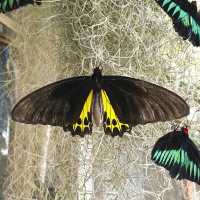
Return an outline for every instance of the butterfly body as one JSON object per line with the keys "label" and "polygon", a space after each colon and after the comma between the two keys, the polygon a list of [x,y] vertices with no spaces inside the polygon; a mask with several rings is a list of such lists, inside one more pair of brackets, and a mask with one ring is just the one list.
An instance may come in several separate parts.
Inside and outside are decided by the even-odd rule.
{"label": "butterfly body", "polygon": [[153,148],[151,156],[152,160],[158,165],[162,166],[168,170],[171,177],[179,180],[183,179],[187,179],[197,183],[200,184],[200,153],[197,147],[196,146],[189,137],[188,133],[188,129],[183,127],[179,130],[175,130],[171,132],[170,132],[162,137],[157,141]]}
{"label": "butterfly body", "polygon": [[94,97],[93,102],[92,111],[93,121],[97,127],[101,127],[99,126],[102,124],[103,118],[102,120],[103,112],[102,103],[101,98],[99,94],[100,93],[96,93]]}
{"label": "butterfly body", "polygon": [[28,95],[18,102],[12,111],[12,118],[16,121],[24,123],[37,124],[47,124],[55,126],[61,126],[66,131],[70,131],[74,135],[78,135],[83,136],[92,132],[93,124],[97,126],[103,126],[105,133],[115,137],[117,135],[122,136],[126,132],[130,131],[132,127],[138,124],[144,124],[152,122],[171,120],[177,118],[181,118],[189,113],[189,107],[183,99],[174,93],[164,88],[148,82],[132,78],[120,76],[104,76],[99,68],[95,68],[92,76],[82,76],[61,80],[46,86]]}
{"label": "butterfly body", "polygon": [[163,10],[171,17],[175,31],[185,40],[187,39],[195,46],[200,46],[200,15],[197,11],[197,6],[196,1],[189,2],[188,0],[156,0],[156,1]]}

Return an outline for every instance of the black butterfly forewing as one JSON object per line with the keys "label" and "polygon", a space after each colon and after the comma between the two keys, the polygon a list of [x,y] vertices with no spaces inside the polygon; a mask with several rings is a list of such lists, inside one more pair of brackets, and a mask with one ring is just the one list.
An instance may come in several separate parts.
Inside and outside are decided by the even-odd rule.
{"label": "black butterfly forewing", "polygon": [[174,178],[181,180],[182,179],[187,179],[197,183],[200,184],[200,153],[198,149],[191,139],[187,136],[182,133],[182,131],[172,131],[162,137],[158,139],[154,146],[151,154],[151,158],[156,164],[165,168],[168,170],[171,177]]}
{"label": "black butterfly forewing", "polygon": [[188,39],[195,46],[200,46],[200,16],[198,12],[197,13],[197,8],[196,1],[191,2],[191,3],[187,0],[156,0],[156,1],[160,6],[171,18],[172,19],[175,30],[184,40]]}
{"label": "black butterfly forewing", "polygon": [[164,88],[154,84],[144,81],[132,78],[125,77],[119,76],[104,76],[102,86],[107,93],[113,107],[117,115],[121,122],[127,123],[131,126],[134,126],[138,124],[145,124],[151,122],[163,121],[176,119],[185,116],[189,113],[189,107],[185,101],[181,97],[174,93]]}
{"label": "black butterfly forewing", "polygon": [[72,123],[74,123],[78,118],[85,101],[91,89],[91,81],[90,77],[84,76],[82,77],[77,77],[63,80],[53,83],[35,91],[25,97],[16,104],[12,111],[12,116],[13,120],[20,122],[34,124],[47,124],[55,126],[60,126],[65,127]]}

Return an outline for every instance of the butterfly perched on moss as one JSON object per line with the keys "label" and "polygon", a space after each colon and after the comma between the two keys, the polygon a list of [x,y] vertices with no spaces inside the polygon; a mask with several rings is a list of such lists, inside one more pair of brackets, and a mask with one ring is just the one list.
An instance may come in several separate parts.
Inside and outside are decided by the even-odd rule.
{"label": "butterfly perched on moss", "polygon": [[84,76],[65,79],[46,86],[30,94],[17,103],[12,112],[12,117],[15,121],[33,124],[47,124],[55,126],[61,126],[66,131],[71,131],[72,135],[78,135],[83,136],[92,132],[93,122],[96,126],[103,125],[105,133],[114,136],[118,135],[122,136],[124,132],[131,130],[132,126],[139,124],[144,124],[152,122],[171,120],[185,116],[189,113],[189,108],[185,101],[176,94],[164,88],[148,82],[132,78],[120,76],[103,76],[101,71],[99,68],[95,68],[92,76]]}
{"label": "butterfly perched on moss", "polygon": [[192,1],[191,3],[187,0],[156,0],[156,1],[160,6],[171,18],[172,19],[175,30],[184,40],[188,39],[194,46],[200,46],[200,15],[197,11],[197,8],[196,1]]}
{"label": "butterfly perched on moss", "polygon": [[6,13],[5,12],[11,11],[20,7],[25,6],[29,4],[35,4],[35,3],[39,5],[41,4],[41,1],[33,0],[0,0],[0,12]]}
{"label": "butterfly perched on moss", "polygon": [[169,173],[172,178],[181,179],[187,179],[197,183],[200,184],[200,153],[197,147],[196,146],[189,137],[188,133],[188,129],[187,127],[183,127],[179,130],[175,129],[174,131],[170,132],[162,137],[158,140],[153,148],[151,156],[152,160],[157,164],[169,170]]}

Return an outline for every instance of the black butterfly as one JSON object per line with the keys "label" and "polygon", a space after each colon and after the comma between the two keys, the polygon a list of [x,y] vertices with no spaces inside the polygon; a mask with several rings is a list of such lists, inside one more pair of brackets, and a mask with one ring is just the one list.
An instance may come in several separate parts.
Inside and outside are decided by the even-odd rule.
{"label": "black butterfly", "polygon": [[159,165],[162,166],[168,170],[169,170],[170,175],[172,178],[181,179],[187,179],[197,183],[200,184],[200,153],[197,147],[196,146],[189,137],[188,132],[188,128],[182,126],[181,130],[177,130],[175,129],[174,131],[170,132],[159,139],[156,143],[152,151],[151,157],[154,162]]}
{"label": "black butterfly", "polygon": [[55,126],[61,126],[65,131],[69,130],[74,135],[78,135],[83,136],[88,133],[92,132],[93,121],[98,126],[103,122],[104,131],[108,134],[114,136],[118,135],[122,136],[124,132],[131,130],[132,126],[139,124],[144,124],[152,122],[171,120],[185,116],[189,113],[189,108],[185,101],[176,94],[166,89],[151,83],[136,79],[120,76],[102,76],[101,70],[99,68],[95,68],[92,76],[86,76],[76,77],[59,81],[46,86],[30,94],[17,103],[12,112],[12,116],[13,120],[25,123],[36,124],[47,124]]}
{"label": "black butterfly", "polygon": [[175,30],[184,40],[189,39],[190,42],[195,46],[200,46],[200,15],[197,11],[197,8],[196,1],[192,1],[191,3],[187,0],[156,0],[156,1],[172,19]]}
{"label": "black butterfly", "polygon": [[20,7],[25,6],[29,4],[34,4],[41,5],[42,0],[0,0],[0,12],[6,13],[6,12],[14,10]]}

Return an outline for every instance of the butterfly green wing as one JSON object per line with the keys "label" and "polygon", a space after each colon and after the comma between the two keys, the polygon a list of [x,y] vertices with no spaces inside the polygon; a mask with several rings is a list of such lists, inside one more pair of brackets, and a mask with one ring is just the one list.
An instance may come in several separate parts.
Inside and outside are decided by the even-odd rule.
{"label": "butterfly green wing", "polygon": [[191,3],[189,1],[185,0],[156,0],[156,1],[160,6],[171,18],[172,19],[175,30],[183,39],[189,39],[195,47],[196,46],[200,46],[200,16],[197,11],[197,7],[195,1]]}
{"label": "butterfly green wing", "polygon": [[102,87],[106,94],[112,107],[116,115],[120,122],[124,124],[128,124],[128,129],[138,124],[144,124],[154,122],[172,120],[180,118],[186,116],[189,112],[189,107],[185,101],[181,97],[174,93],[164,88],[154,84],[144,81],[132,78],[119,76],[104,76],[103,79]]}
{"label": "butterfly green wing", "polygon": [[3,13],[14,10],[20,7],[25,6],[29,4],[33,4],[35,3],[39,5],[41,4],[41,1],[27,0],[1,0],[0,3],[0,12],[4,12]]}
{"label": "butterfly green wing", "polygon": [[[91,82],[90,77],[84,76],[82,77],[78,77],[62,80],[51,84],[39,89],[25,97],[16,104],[12,111],[12,119],[19,122],[31,124],[46,124],[55,126],[59,126],[63,127],[65,131],[69,130],[75,134],[82,134],[86,130],[82,127],[80,131],[79,125],[84,124],[85,117],[91,122],[90,115],[90,108],[92,99],[91,86]],[[91,131],[91,123],[89,131],[85,125],[87,132]],[[86,111],[86,114],[82,114],[82,111]]]}
{"label": "butterfly green wing", "polygon": [[169,173],[172,178],[180,179],[187,179],[197,183],[200,184],[200,155],[199,151],[196,146],[189,137],[184,135],[181,131],[177,132],[171,132],[160,138],[156,143],[153,148],[151,155],[151,159],[158,165],[162,166],[168,170],[169,170]]}
{"label": "butterfly green wing", "polygon": [[174,177],[180,180],[183,179],[187,179],[197,183],[200,184],[200,153],[197,147],[189,137],[186,138],[186,143],[181,147],[183,152],[185,153],[184,156],[182,152],[182,159],[181,168],[179,164],[180,163],[176,163],[172,168],[171,167],[170,174],[173,179]]}

